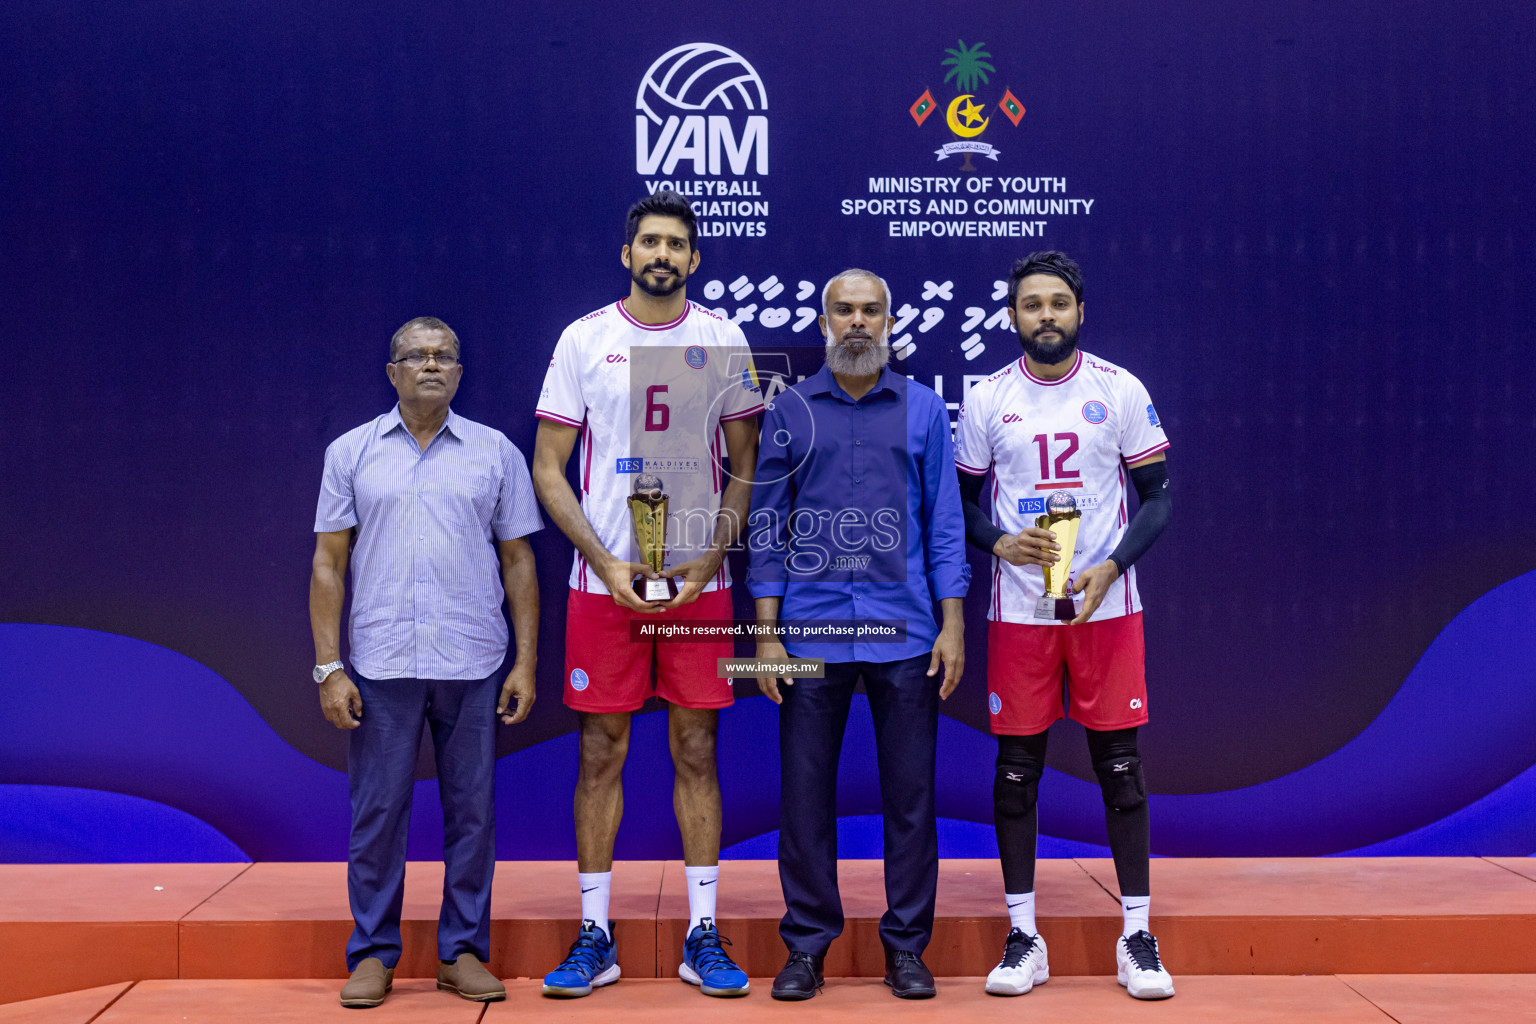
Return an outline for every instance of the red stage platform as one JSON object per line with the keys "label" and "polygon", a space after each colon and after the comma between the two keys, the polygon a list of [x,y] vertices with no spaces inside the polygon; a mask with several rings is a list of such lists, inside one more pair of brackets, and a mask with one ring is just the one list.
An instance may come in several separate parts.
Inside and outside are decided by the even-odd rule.
{"label": "red stage platform", "polygon": [[[1536,861],[1518,858],[1154,860],[1152,925],[1180,988],[1173,1019],[1190,1020],[1200,999],[1263,999],[1322,1020],[1386,1020],[1347,1014],[1387,1007],[1392,998],[1441,1009],[1440,1021],[1499,996],[1533,1008],[1532,978],[1498,977],[1536,974]],[[306,1005],[306,1014],[331,1010],[349,928],[344,864],[0,866],[0,1004],[0,1021],[88,1021],[116,999],[99,1020],[197,1019],[286,1020],[276,1005]],[[1058,1005],[1062,1020],[1088,1019],[1100,998],[1126,999],[1113,981],[1113,944],[1119,921],[1112,864],[1106,860],[1044,860],[1038,876],[1040,927],[1050,944],[1052,981],[1029,1006]],[[675,978],[687,905],[679,862],[628,862],[615,866],[613,910],[624,977],[666,981],[625,987],[628,1017],[708,1009]],[[1013,1000],[986,1000],[974,978],[995,963],[1007,928],[996,861],[945,861],[941,867],[938,922],[926,959],[938,976],[951,979],[933,1013],[963,1001],[981,1017],[1019,1006]],[[577,928],[578,899],[572,863],[506,862],[497,865],[491,969],[506,979],[537,978],[559,961]],[[847,978],[814,1006],[875,1004],[883,1012],[918,1013],[890,999],[878,982],[884,963],[875,927],[884,904],[880,862],[846,860],[839,866],[848,927],[826,961],[829,976]],[[770,978],[784,960],[776,924],[782,910],[775,862],[723,862],[718,917],[737,959],[754,978]],[[441,864],[413,863],[407,873],[401,979],[433,976]],[[480,1011],[412,982],[385,1006],[431,1004],[427,1019],[468,1020]],[[150,1015],[152,1006],[241,999],[250,994],[252,1010],[233,1017],[211,1009]],[[537,1002],[536,987],[522,986],[544,1020],[613,1003],[611,994],[570,1005]],[[1330,975],[1316,979],[1237,979],[1232,975]],[[485,1016],[501,1020],[524,997],[519,994]],[[775,1012],[765,992],[748,1000],[755,1012]],[[1525,1018],[1485,1012],[1479,1024]],[[1303,1010],[1316,997],[1335,1009]],[[196,985],[188,979],[250,979]]]}
{"label": "red stage platform", "polygon": [[712,1000],[675,980],[627,979],[586,999],[559,1001],[541,998],[537,981],[509,981],[507,1001],[483,1007],[438,990],[427,980],[400,981],[384,1004],[363,1016],[336,1003],[337,982],[316,980],[262,980],[146,981],[0,1005],[0,1024],[163,1024],[182,1021],[251,1024],[315,1024],[326,1021],[378,1024],[510,1024],[521,1021],[624,1022],[628,1024],[675,1024],[680,1020],[830,1024],[880,1017],[900,1022],[1029,1021],[1033,1024],[1100,1024],[1131,1019],[1174,1024],[1492,1024],[1536,1023],[1536,975],[1177,976],[1178,993],[1171,1001],[1135,1003],[1109,978],[1057,977],[1017,1000],[986,996],[980,978],[940,978],[938,998],[927,1001],[896,1001],[877,979],[831,978],[822,994],[808,1003],[778,1003],[767,997],[765,977],[745,999]]}

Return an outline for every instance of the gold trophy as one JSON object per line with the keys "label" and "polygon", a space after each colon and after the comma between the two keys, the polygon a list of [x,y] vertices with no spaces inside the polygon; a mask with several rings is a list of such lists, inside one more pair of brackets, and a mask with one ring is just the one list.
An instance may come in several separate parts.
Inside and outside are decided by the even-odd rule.
{"label": "gold trophy", "polygon": [[1053,532],[1060,549],[1058,562],[1042,567],[1046,592],[1037,603],[1034,617],[1066,621],[1075,618],[1078,612],[1075,596],[1067,596],[1065,589],[1068,580],[1081,519],[1074,497],[1068,491],[1055,491],[1046,499],[1046,514],[1036,517],[1036,527]]}
{"label": "gold trophy", "polygon": [[[636,535],[641,561],[658,574],[662,572],[665,559],[668,495],[664,494],[662,481],[654,475],[642,474],[637,477],[632,494],[627,499]],[[677,595],[678,590],[673,578],[663,576],[658,580],[638,575],[633,582],[633,590],[646,603],[665,603]]]}

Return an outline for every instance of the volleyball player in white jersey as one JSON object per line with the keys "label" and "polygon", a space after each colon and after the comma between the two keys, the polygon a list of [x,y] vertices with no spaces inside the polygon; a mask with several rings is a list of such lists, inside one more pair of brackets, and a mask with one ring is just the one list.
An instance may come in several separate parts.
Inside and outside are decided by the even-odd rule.
{"label": "volleyball player in white jersey", "polygon": [[[629,295],[572,323],[558,339],[538,405],[533,480],[547,512],[576,546],[567,611],[564,701],[580,713],[580,768],[574,802],[583,926],[565,961],[545,978],[545,995],[581,996],[620,977],[608,913],[613,847],[622,811],[622,770],[629,742],[631,716],[653,692],[668,704],[670,746],[675,770],[674,805],[682,838],[691,915],[679,976],[711,995],[745,995],[749,980],[724,952],[714,924],[721,814],[715,755],[718,710],[733,703],[730,680],[718,677],[717,659],[732,656],[733,642],[658,642],[633,636],[634,623],[732,619],[726,554],[749,508],[762,398],[741,329],[686,298],[686,279],[699,265],[695,217],[685,198],[665,190],[640,201],[630,209],[621,260],[632,276]],[[627,499],[637,489],[665,491],[669,500],[666,573],[682,583],[671,600],[647,601],[631,586],[637,576],[656,577],[641,561]],[[566,479],[566,467],[579,438],[580,499]],[[731,473],[721,466],[722,440]]]}
{"label": "volleyball player in white jersey", "polygon": [[[1121,892],[1124,927],[1116,948],[1118,980],[1136,998],[1172,997],[1174,988],[1149,930],[1149,817],[1135,731],[1148,720],[1141,610],[1133,565],[1166,526],[1171,509],[1164,451],[1169,444],[1144,385],[1127,370],[1076,348],[1083,315],[1081,270],[1060,252],[1044,251],[1015,262],[1009,281],[1010,316],[1025,354],[969,390],[960,413],[955,447],[970,542],[994,555],[989,607],[988,684],[992,731],[1000,740],[994,789],[995,819],[1011,925],[1002,960],[986,980],[988,993],[1020,995],[1049,977],[1045,944],[1035,928],[1034,897],[1038,783],[1044,768],[1048,727],[1065,713],[1085,726],[1094,768],[1102,788],[1109,839]],[[1067,588],[1082,603],[1068,623],[1036,616],[1045,588],[1042,567],[1062,559],[1056,535],[1035,525],[1050,494],[1071,494],[1081,515]],[[987,474],[991,473],[991,520],[979,506]],[[1135,516],[1128,516],[1127,476],[1141,500]],[[1069,702],[1063,707],[1063,669],[1067,671]]]}

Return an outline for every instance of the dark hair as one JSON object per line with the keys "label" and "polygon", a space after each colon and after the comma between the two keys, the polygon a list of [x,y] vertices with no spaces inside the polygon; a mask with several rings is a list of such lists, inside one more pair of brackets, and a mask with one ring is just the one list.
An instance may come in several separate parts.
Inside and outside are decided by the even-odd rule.
{"label": "dark hair", "polygon": [[390,357],[393,362],[398,356],[399,344],[403,336],[410,331],[418,329],[427,330],[436,330],[444,332],[453,343],[455,355],[461,354],[461,346],[458,336],[446,323],[435,317],[425,316],[415,318],[402,325],[392,336],[390,344]]}
{"label": "dark hair", "polygon": [[642,218],[652,215],[676,218],[687,226],[690,249],[697,249],[697,228],[696,217],[689,202],[677,192],[669,190],[660,190],[634,203],[628,211],[626,225],[626,245],[633,245]]}
{"label": "dark hair", "polygon": [[1058,277],[1069,286],[1078,304],[1082,303],[1082,273],[1079,265],[1059,250],[1034,251],[1024,258],[1016,260],[1011,269],[1008,286],[1008,300],[1010,308],[1015,306],[1019,281],[1024,277],[1036,274],[1044,274]]}

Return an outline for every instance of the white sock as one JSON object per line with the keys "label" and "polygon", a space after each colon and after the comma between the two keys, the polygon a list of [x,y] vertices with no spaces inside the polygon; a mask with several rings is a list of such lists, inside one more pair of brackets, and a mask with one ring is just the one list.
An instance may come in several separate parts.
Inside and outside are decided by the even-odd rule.
{"label": "white sock", "polygon": [[1019,894],[1004,894],[1012,926],[1027,935],[1034,935],[1038,934],[1035,918],[1035,892]]}
{"label": "white sock", "polygon": [[1127,937],[1139,931],[1149,931],[1149,912],[1150,896],[1127,897],[1122,896],[1120,900],[1124,917],[1123,935]]}
{"label": "white sock", "polygon": [[609,909],[612,871],[606,872],[578,872],[578,880],[581,893],[582,919],[592,921],[607,936],[609,928]]}
{"label": "white sock", "polygon": [[700,924],[703,918],[714,919],[716,912],[716,897],[718,885],[719,868],[717,864],[708,866],[685,866],[685,876],[689,899],[690,917],[686,934],[691,934],[692,930]]}

